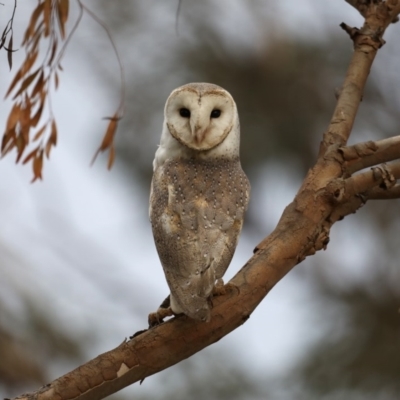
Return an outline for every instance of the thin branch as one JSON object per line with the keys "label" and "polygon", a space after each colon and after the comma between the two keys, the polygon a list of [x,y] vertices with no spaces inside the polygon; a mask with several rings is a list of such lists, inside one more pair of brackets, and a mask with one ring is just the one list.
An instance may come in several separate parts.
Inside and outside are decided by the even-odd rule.
{"label": "thin branch", "polygon": [[383,189],[389,189],[393,187],[398,179],[400,179],[400,160],[389,164],[383,164],[373,168],[370,170],[351,177],[345,180],[345,187],[344,189],[347,197],[362,194],[376,187],[379,187]]}
{"label": "thin branch", "polygon": [[346,160],[345,166],[347,171],[350,175],[365,168],[371,167],[375,165],[395,160],[400,158],[400,136],[393,137],[377,141],[370,141],[353,145],[354,146],[343,147],[338,150],[342,153],[345,162]]}
{"label": "thin branch", "polygon": [[121,119],[124,113],[125,99],[125,83],[124,70],[123,65],[121,60],[115,43],[106,24],[93,12],[85,5],[83,4],[81,0],[78,0],[80,7],[84,9],[92,18],[95,21],[101,26],[106,33],[111,44],[118,63],[120,74],[120,81],[121,89],[120,102],[117,113],[118,119]]}
{"label": "thin branch", "polygon": [[369,200],[383,200],[396,199],[400,199],[400,184],[396,184],[396,185],[389,189],[374,188],[368,192],[367,196]]}
{"label": "thin branch", "polygon": [[71,31],[65,41],[57,57],[57,59],[55,63],[54,62],[55,66],[56,66],[60,65],[61,61],[68,46],[70,41],[74,35],[80,23],[83,16],[83,6],[82,4],[79,0],[78,3],[80,9],[79,14],[71,30]]}

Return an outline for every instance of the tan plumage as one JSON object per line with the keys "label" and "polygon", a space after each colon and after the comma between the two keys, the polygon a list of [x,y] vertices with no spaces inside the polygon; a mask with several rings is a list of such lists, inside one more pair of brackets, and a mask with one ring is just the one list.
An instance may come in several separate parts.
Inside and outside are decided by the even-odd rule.
{"label": "tan plumage", "polygon": [[[229,93],[216,85],[206,84],[189,84],[175,90],[167,100],[163,133],[160,147],[156,153],[150,200],[150,217],[156,246],[171,293],[170,297],[172,312],[177,313],[184,313],[190,317],[202,320],[209,320],[210,314],[209,299],[212,293],[216,280],[222,278],[233,256],[242,226],[244,213],[248,205],[250,185],[241,167],[239,157],[239,122],[235,103]],[[182,117],[182,108],[189,110],[189,116]]]}

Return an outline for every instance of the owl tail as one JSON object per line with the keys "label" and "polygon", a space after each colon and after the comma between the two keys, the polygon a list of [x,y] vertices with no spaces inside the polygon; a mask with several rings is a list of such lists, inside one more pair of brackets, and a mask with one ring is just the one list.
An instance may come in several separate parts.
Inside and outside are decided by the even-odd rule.
{"label": "owl tail", "polygon": [[170,305],[173,312],[177,314],[183,313],[193,319],[208,322],[210,321],[210,307],[207,298],[201,297],[200,296],[186,293],[180,293],[180,297],[178,293],[170,294]]}

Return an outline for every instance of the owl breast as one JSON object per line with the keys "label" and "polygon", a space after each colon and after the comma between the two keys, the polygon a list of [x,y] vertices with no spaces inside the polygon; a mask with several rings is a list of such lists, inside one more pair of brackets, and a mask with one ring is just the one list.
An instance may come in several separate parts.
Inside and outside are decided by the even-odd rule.
{"label": "owl breast", "polygon": [[191,159],[182,159],[166,162],[156,169],[153,179],[150,203],[150,216],[155,242],[171,293],[171,302],[176,304],[175,308],[195,319],[208,320],[210,313],[208,301],[216,280],[223,276],[233,256],[242,226],[244,213],[248,205],[250,185],[238,159],[214,159],[210,161]]}

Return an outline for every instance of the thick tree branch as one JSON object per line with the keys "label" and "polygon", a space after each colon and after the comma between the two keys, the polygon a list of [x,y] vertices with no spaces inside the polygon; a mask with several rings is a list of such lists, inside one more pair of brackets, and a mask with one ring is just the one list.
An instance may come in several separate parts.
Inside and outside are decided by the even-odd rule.
{"label": "thick tree branch", "polygon": [[379,164],[395,160],[400,158],[400,136],[396,136],[378,141],[370,141],[353,145],[354,146],[343,147],[339,150],[342,154],[345,161],[346,161],[345,166],[347,171],[350,175],[362,169],[370,167]]}
{"label": "thick tree branch", "polygon": [[365,23],[361,31],[356,31],[353,37],[355,49],[332,120],[324,137],[317,163],[308,173],[293,202],[285,209],[276,229],[257,246],[254,255],[230,282],[239,290],[230,290],[226,295],[214,298],[210,323],[194,321],[184,316],[175,318],[158,326],[142,332],[114,349],[99,356],[34,393],[19,396],[18,399],[31,400],[97,400],[173,365],[214,343],[245,322],[257,306],[280,279],[297,264],[320,249],[325,249],[329,241],[329,233],[333,224],[343,216],[355,211],[366,201],[360,193],[370,190],[372,194],[378,185],[384,183],[386,187],[393,186],[400,169],[399,162],[387,166],[383,165],[349,178],[346,168],[345,150],[339,148],[345,145],[349,136],[372,62],[378,49],[381,45],[383,32],[394,17],[394,10],[400,13],[400,1],[369,2]]}

